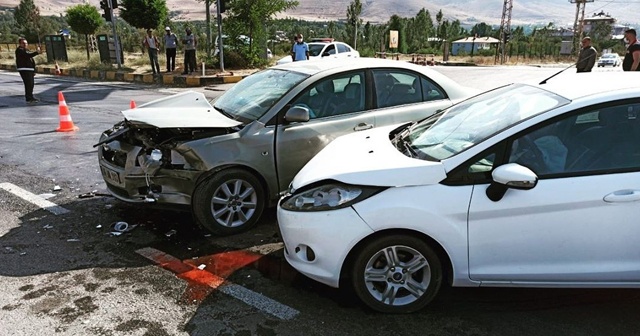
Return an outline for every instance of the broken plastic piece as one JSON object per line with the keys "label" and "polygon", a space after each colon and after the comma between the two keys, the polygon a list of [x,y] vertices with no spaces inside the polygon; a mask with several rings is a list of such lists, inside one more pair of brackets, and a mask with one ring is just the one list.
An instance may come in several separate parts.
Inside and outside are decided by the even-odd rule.
{"label": "broken plastic piece", "polygon": [[51,229],[54,227],[52,225],[48,224],[44,226],[43,229]]}
{"label": "broken plastic piece", "polygon": [[169,231],[165,234],[166,237],[170,237],[176,234],[177,232],[177,231],[173,229]]}
{"label": "broken plastic piece", "polygon": [[53,191],[60,191],[62,189],[59,185],[55,185],[53,189]]}
{"label": "broken plastic piece", "polygon": [[132,231],[138,225],[130,225],[126,222],[120,221],[122,222],[117,222],[112,225],[114,231],[123,233]]}
{"label": "broken plastic piece", "polygon": [[96,226],[96,229],[101,229],[102,228],[102,224],[101,226],[100,224]]}
{"label": "broken plastic piece", "polygon": [[115,236],[119,236],[123,233],[121,232],[110,232],[110,235]]}
{"label": "broken plastic piece", "polygon": [[206,265],[204,264],[202,264],[197,267],[199,270],[204,270],[206,267]]}
{"label": "broken plastic piece", "polygon": [[113,207],[113,205],[111,204],[106,204],[105,207],[107,209],[109,209]]}
{"label": "broken plastic piece", "polygon": [[81,240],[79,239],[67,239],[67,242],[78,242]]}
{"label": "broken plastic piece", "polygon": [[88,198],[95,197],[95,194],[90,192],[91,193],[85,193],[78,195],[78,198],[85,199],[83,198]]}

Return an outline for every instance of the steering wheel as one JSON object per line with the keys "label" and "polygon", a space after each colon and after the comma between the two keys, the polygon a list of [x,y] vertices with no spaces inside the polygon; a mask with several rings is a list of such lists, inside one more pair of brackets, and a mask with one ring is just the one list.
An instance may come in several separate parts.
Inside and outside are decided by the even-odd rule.
{"label": "steering wheel", "polygon": [[514,161],[517,163],[527,167],[537,174],[543,173],[547,171],[546,163],[545,165],[544,161],[543,154],[535,143],[528,134],[518,139],[518,158]]}

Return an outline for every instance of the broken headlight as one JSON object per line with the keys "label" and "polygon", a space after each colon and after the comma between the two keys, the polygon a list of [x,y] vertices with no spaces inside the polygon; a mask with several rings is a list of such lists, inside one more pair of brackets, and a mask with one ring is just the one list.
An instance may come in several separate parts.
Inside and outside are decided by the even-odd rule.
{"label": "broken headlight", "polygon": [[291,211],[322,211],[338,209],[351,206],[380,192],[383,188],[378,187],[349,185],[337,182],[326,182],[326,183],[315,187],[307,188],[300,190],[296,193],[283,199],[280,205],[283,209]]}

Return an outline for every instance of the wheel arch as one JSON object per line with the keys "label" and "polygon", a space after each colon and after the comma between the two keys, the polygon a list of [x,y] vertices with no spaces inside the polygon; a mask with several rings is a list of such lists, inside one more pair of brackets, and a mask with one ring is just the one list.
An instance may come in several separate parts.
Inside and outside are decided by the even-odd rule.
{"label": "wheel arch", "polygon": [[409,229],[388,229],[375,232],[358,242],[350,251],[347,255],[342,265],[340,272],[340,287],[347,285],[349,278],[349,272],[353,266],[357,252],[361,250],[370,242],[382,236],[397,235],[406,235],[416,237],[422,240],[432,248],[440,260],[444,277],[445,277],[444,281],[450,285],[453,283],[453,265],[450,257],[442,245],[428,235],[418,231]]}

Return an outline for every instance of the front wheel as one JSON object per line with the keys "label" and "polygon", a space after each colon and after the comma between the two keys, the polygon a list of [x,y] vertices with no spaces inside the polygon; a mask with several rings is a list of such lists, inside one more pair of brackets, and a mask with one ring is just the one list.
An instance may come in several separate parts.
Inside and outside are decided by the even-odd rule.
{"label": "front wheel", "polygon": [[413,236],[398,235],[379,238],[369,243],[357,254],[351,276],[352,284],[357,295],[370,309],[385,313],[408,313],[416,311],[424,307],[433,300],[440,288],[442,280],[442,268],[439,258],[427,243]]}
{"label": "front wheel", "polygon": [[193,198],[193,212],[198,225],[217,235],[231,235],[246,231],[255,226],[263,211],[265,203],[264,191],[260,182],[252,173],[239,169],[229,169],[221,171],[206,179],[196,187]]}

